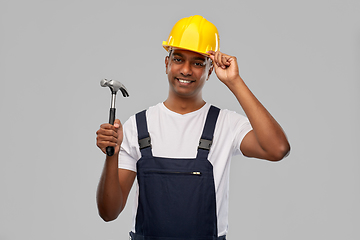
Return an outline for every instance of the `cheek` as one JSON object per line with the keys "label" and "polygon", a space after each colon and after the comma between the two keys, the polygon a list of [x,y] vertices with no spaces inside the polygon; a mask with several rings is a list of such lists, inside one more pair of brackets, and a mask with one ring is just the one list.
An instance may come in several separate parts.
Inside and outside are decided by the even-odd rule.
{"label": "cheek", "polygon": [[174,64],[173,66],[171,63],[169,63],[166,69],[166,73],[169,74],[173,73],[175,70]]}

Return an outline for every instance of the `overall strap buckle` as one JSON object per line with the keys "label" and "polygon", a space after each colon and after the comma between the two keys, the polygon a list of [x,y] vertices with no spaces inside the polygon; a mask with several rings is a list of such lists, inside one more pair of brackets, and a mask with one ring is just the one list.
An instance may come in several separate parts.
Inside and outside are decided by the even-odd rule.
{"label": "overall strap buckle", "polygon": [[220,110],[220,109],[214,106],[210,106],[210,108],[207,115],[204,127],[201,138],[200,139],[198,149],[198,156],[205,157],[207,158],[210,149],[212,145],[213,140],[213,136],[217,120]]}
{"label": "overall strap buckle", "polygon": [[138,140],[139,146],[142,156],[148,156],[148,157],[152,156],[151,145],[151,139],[148,130],[147,122],[146,117],[146,110],[143,110],[135,115],[138,134]]}
{"label": "overall strap buckle", "polygon": [[140,150],[144,149],[145,148],[153,146],[151,144],[151,140],[150,136],[142,139],[140,139],[138,141]]}
{"label": "overall strap buckle", "polygon": [[212,144],[212,140],[202,139],[200,139],[198,148],[200,149],[209,150],[210,150]]}

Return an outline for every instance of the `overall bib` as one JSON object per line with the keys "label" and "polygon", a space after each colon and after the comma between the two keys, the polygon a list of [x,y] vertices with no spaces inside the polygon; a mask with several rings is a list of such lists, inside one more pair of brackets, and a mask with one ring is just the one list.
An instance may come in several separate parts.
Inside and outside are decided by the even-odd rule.
{"label": "overall bib", "polygon": [[214,130],[219,112],[218,108],[211,106],[208,113],[203,131],[198,148],[196,159],[179,159],[156,157],[152,156],[151,142],[147,127],[146,114],[145,110],[136,115],[139,144],[142,157],[137,161],[137,178],[139,189],[138,207],[136,216],[135,231],[137,233],[130,232],[130,239],[137,240],[210,240],[225,239],[225,236],[218,237],[217,226],[216,199],[212,164],[207,159],[212,142]]}

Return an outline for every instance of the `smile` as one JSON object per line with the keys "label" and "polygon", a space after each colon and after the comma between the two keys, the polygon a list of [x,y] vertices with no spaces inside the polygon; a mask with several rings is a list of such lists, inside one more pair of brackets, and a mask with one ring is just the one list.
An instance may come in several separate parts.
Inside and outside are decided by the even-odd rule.
{"label": "smile", "polygon": [[188,84],[194,81],[182,79],[177,78],[177,80],[181,83],[186,84]]}

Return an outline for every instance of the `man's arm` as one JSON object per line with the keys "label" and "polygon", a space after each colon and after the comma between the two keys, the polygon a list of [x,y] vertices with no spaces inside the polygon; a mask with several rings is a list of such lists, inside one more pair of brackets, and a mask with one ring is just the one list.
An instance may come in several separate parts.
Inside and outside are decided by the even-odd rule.
{"label": "man's arm", "polygon": [[97,203],[99,214],[104,221],[111,221],[117,218],[125,206],[127,198],[136,176],[136,172],[118,168],[118,158],[123,136],[122,127],[120,121],[115,119],[114,125],[108,124],[103,124],[97,132],[97,145],[106,155],[106,146],[112,146],[115,148],[115,152],[113,156],[106,156],[106,158],[102,174],[98,185],[97,194]]}
{"label": "man's arm", "polygon": [[244,138],[241,144],[240,149],[245,156],[266,159],[272,161],[278,161],[285,157],[290,152],[290,145],[282,128],[261,103],[257,99],[246,85],[240,76],[236,57],[231,56],[218,52],[209,51],[210,57],[213,61],[215,72],[220,81],[222,81],[233,93],[239,102],[248,118],[253,128]]}

